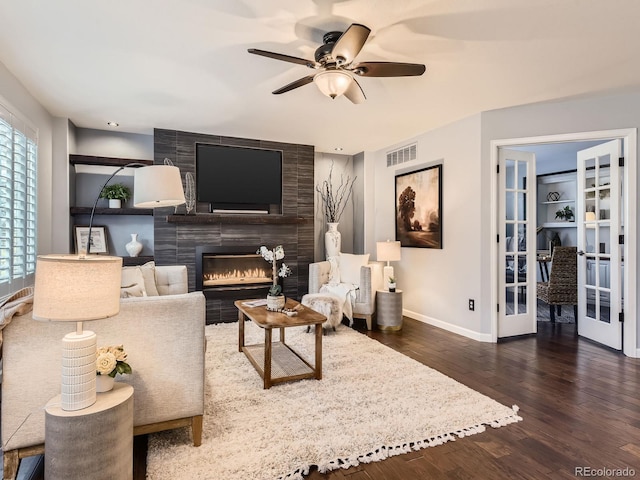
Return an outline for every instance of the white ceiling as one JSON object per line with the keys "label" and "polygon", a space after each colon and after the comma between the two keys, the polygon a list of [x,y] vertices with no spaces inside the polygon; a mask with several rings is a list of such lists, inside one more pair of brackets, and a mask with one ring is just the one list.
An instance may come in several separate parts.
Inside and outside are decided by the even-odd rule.
{"label": "white ceiling", "polygon": [[[119,131],[152,134],[153,127],[315,145],[317,151],[328,152],[339,146],[347,154],[380,149],[480,111],[570,96],[636,89],[640,84],[640,43],[637,32],[640,21],[640,0],[134,0],[7,0],[0,2],[0,60],[53,116],[68,117],[79,127],[105,129],[107,120],[120,122]],[[343,29],[355,22],[367,25],[373,32],[356,60],[426,63],[427,72],[421,77],[359,79],[368,100],[356,106],[344,98],[333,100],[323,96],[313,83],[276,97],[270,92],[312,72],[306,67],[252,55],[246,48],[258,48],[310,59],[324,32]]]}

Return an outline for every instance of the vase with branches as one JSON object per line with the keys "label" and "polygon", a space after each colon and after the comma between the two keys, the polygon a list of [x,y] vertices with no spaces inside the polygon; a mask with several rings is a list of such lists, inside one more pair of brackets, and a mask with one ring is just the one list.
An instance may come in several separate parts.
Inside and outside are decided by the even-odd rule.
{"label": "vase with branches", "polygon": [[325,253],[327,259],[335,256],[339,254],[341,247],[341,234],[337,229],[338,223],[352,194],[354,183],[357,177],[341,174],[339,184],[334,187],[333,176],[333,172],[334,162],[332,162],[329,172],[328,178],[318,185],[316,185],[316,190],[319,194],[322,202],[325,219],[328,225],[328,230],[325,234]]}
{"label": "vase with branches", "polygon": [[343,213],[347,203],[352,194],[354,183],[357,177],[352,178],[348,175],[341,174],[340,178],[340,182],[334,189],[333,178],[333,171],[334,163],[332,162],[329,172],[328,178],[318,185],[316,185],[316,190],[320,195],[323,206],[325,218],[328,223],[338,223]]}

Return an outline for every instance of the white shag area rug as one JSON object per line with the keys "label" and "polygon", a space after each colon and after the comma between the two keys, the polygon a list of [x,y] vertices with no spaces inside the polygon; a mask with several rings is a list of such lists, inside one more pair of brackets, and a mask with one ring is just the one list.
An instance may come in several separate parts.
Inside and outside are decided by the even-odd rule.
{"label": "white shag area rug", "polygon": [[[516,407],[507,407],[343,325],[323,337],[323,380],[312,379],[278,384],[265,391],[260,377],[243,353],[238,351],[238,324],[207,325],[205,409],[202,446],[193,448],[189,432],[186,428],[150,435],[147,468],[147,479],[248,480],[302,479],[314,464],[322,472],[382,460],[390,456],[437,445],[485,430],[485,426],[498,427],[521,420]],[[313,363],[314,335],[306,332],[306,327],[286,329],[286,342]],[[246,322],[246,344],[264,342],[264,332],[250,322]]]}

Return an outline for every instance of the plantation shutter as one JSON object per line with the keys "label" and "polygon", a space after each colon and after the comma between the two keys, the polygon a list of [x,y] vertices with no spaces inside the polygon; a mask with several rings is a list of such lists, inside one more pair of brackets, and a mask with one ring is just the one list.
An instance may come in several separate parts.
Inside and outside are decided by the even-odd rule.
{"label": "plantation shutter", "polygon": [[32,283],[36,260],[36,179],[37,157],[37,133],[24,122],[20,120],[0,104],[0,297],[6,296]]}

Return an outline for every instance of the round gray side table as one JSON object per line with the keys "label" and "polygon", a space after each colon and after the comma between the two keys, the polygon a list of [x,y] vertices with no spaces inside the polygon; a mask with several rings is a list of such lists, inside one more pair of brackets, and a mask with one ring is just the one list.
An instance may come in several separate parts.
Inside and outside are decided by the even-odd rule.
{"label": "round gray side table", "polygon": [[384,290],[377,290],[376,295],[376,315],[378,328],[383,331],[399,331],[402,327],[402,291],[398,290],[391,292]]}
{"label": "round gray side table", "polygon": [[133,387],[125,383],[115,382],[113,390],[103,393],[98,393],[96,403],[84,409],[73,411],[62,410],[60,406],[61,394],[49,401],[45,409],[45,479],[50,480],[111,480],[116,479],[131,480],[133,476]]}

